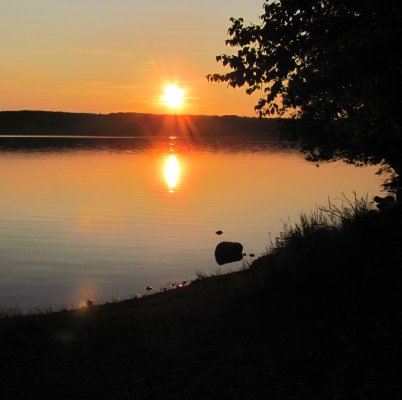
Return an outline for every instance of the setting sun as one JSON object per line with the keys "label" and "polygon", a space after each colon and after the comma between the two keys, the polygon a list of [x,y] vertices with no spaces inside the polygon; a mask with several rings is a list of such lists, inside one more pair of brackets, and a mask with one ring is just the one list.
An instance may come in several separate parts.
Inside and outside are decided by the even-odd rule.
{"label": "setting sun", "polygon": [[163,97],[163,102],[170,108],[179,108],[183,105],[184,99],[184,91],[181,89],[176,85],[170,84],[165,87]]}

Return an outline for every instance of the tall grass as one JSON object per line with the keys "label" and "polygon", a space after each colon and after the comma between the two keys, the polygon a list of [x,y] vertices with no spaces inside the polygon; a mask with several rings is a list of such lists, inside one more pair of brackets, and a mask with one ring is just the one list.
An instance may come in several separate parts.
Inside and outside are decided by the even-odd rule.
{"label": "tall grass", "polygon": [[357,221],[368,213],[372,208],[367,196],[358,198],[354,191],[354,199],[349,199],[343,193],[341,197],[332,201],[328,199],[328,206],[321,206],[307,214],[302,212],[299,217],[299,222],[292,224],[289,222],[284,222],[282,232],[273,240],[271,240],[267,249],[267,254],[275,253],[282,249],[299,243],[301,240],[317,238],[330,232],[338,231]]}
{"label": "tall grass", "polygon": [[17,307],[7,307],[1,306],[0,309],[0,319],[10,317],[16,317],[24,315],[24,314],[21,308]]}

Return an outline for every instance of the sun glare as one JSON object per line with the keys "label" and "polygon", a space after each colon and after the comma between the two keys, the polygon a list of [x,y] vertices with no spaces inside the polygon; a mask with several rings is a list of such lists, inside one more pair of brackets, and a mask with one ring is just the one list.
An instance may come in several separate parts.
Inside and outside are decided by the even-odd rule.
{"label": "sun glare", "polygon": [[174,190],[176,187],[179,179],[180,173],[180,167],[177,159],[175,155],[170,155],[167,159],[165,163],[164,172],[165,178],[168,188],[170,192],[174,192]]}
{"label": "sun glare", "polygon": [[163,102],[170,108],[175,109],[179,108],[183,105],[184,99],[184,91],[181,89],[176,85],[170,84],[165,87],[163,97]]}

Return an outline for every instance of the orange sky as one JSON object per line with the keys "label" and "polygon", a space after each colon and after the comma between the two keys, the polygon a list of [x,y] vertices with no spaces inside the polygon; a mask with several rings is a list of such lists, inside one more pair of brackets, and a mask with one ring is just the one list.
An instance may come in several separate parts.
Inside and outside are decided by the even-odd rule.
{"label": "orange sky", "polygon": [[133,0],[4,0],[1,7],[0,20],[0,46],[2,57],[0,61],[0,110],[12,110],[27,109],[84,112],[143,112],[164,113],[168,111],[161,101],[164,85],[175,82],[185,90],[186,103],[179,113],[219,115],[226,114],[255,115],[253,108],[258,96],[249,96],[241,89],[234,90],[223,84],[209,84],[204,76],[209,73],[222,72],[222,67],[214,61],[216,55],[229,51],[225,46],[230,17],[244,17],[246,22],[258,22],[258,17],[262,12],[262,1],[227,0],[219,1],[156,0],[152,2]]}

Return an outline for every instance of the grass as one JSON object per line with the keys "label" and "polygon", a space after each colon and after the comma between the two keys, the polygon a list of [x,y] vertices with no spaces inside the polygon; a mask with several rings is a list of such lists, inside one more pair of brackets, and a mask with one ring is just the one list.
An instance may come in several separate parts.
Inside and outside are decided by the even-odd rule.
{"label": "grass", "polygon": [[1,318],[12,317],[16,317],[24,315],[23,314],[23,310],[18,307],[0,307],[0,320]]}
{"label": "grass", "polygon": [[400,231],[402,220],[402,206],[398,204],[382,212],[371,211],[368,201],[355,199],[351,202],[344,200],[307,215],[302,215],[298,224],[285,226],[284,232],[272,243],[266,255],[255,260],[248,269],[209,277],[200,274],[200,279],[183,288],[135,299],[77,310],[38,315],[19,316],[18,312],[0,320],[0,372],[2,377],[1,398],[76,398],[213,399],[217,398],[248,399],[274,398],[287,399],[362,399],[397,398],[400,394],[398,369],[400,365],[402,344],[402,310]]}

